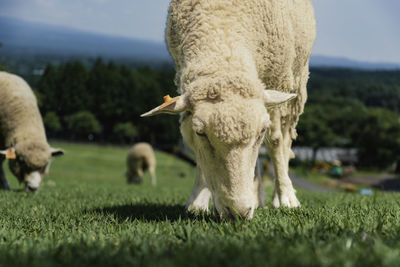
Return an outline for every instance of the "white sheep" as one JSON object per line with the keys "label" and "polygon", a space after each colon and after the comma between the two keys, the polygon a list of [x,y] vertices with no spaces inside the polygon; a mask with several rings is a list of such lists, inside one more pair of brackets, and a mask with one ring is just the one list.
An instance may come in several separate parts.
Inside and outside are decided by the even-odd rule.
{"label": "white sheep", "polygon": [[186,142],[195,152],[198,166],[198,172],[193,192],[187,206],[189,210],[207,210],[211,195],[216,209],[221,217],[239,216],[243,218],[252,218],[254,210],[259,204],[253,180],[256,161],[260,145],[265,140],[274,163],[276,176],[273,206],[296,207],[300,205],[288,174],[288,163],[293,154],[290,149],[292,141],[296,136],[295,128],[306,101],[306,85],[309,74],[308,62],[315,36],[315,24],[314,13],[311,1],[305,0],[284,1],[278,0],[173,0],[170,5],[166,35],[169,50],[176,64],[177,72],[175,80],[181,95],[172,99],[166,99],[164,104],[141,116],[149,116],[161,113],[181,114],[181,132]]}
{"label": "white sheep", "polygon": [[157,182],[156,179],[155,169],[156,165],[156,161],[153,149],[151,145],[147,143],[141,142],[143,143],[138,143],[133,146],[130,150],[127,157],[127,171],[126,175],[128,183],[142,183],[142,178],[144,171],[149,170],[152,180],[152,185],[155,186]]}
{"label": "white sheep", "polygon": [[62,150],[51,148],[47,141],[41,115],[38,109],[36,99],[29,85],[21,78],[15,75],[0,71],[0,150],[0,169],[0,188],[10,189],[3,170],[3,162],[5,158],[9,158],[9,165],[10,169],[20,182],[24,182],[27,191],[37,191],[42,180],[49,170],[51,156],[64,154]]}

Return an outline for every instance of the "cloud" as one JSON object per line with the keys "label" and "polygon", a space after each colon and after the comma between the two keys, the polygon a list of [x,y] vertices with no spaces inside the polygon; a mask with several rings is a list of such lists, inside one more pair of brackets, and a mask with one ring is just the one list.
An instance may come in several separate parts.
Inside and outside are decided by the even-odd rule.
{"label": "cloud", "polygon": [[45,6],[47,7],[52,6],[55,4],[53,3],[57,1],[55,0],[34,0],[35,3],[41,6]]}
{"label": "cloud", "polygon": [[103,4],[111,1],[109,0],[90,0],[88,1],[100,4]]}

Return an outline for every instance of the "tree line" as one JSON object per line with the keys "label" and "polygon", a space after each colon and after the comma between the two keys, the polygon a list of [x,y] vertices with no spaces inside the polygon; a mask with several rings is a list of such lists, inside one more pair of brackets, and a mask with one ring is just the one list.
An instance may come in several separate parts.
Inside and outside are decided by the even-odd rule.
{"label": "tree line", "polygon": [[314,156],[320,147],[348,147],[357,148],[359,160],[358,165],[365,168],[376,168],[383,169],[397,164],[396,171],[400,174],[400,71],[366,71],[339,69],[322,69],[311,69],[311,75],[308,87],[309,98],[304,113],[301,117],[297,128],[299,136],[294,145],[307,146],[313,148]]}
{"label": "tree line", "polygon": [[99,59],[94,62],[93,66],[89,68],[79,61],[68,62],[57,67],[51,65],[47,66],[44,73],[35,86],[35,90],[46,128],[50,137],[77,140],[93,140],[98,142],[129,143],[137,141],[146,141],[154,143],[160,146],[177,143],[179,137],[178,122],[178,116],[160,116],[149,118],[140,118],[140,114],[160,104],[165,94],[176,95],[176,89],[173,83],[174,73],[172,68],[160,69],[154,69],[143,67],[133,69],[122,65],[118,66],[112,62],[105,62]]}
{"label": "tree line", "polygon": [[308,104],[345,104],[349,102],[360,102],[369,107],[379,107],[388,109],[394,112],[400,113],[400,70],[386,71],[368,71],[348,69],[314,68],[310,69],[310,79],[308,85],[308,91],[309,95]]}
{"label": "tree line", "polygon": [[[56,66],[49,64],[46,68],[44,74],[34,81],[32,85],[37,96],[39,105],[49,137],[63,139],[112,143],[131,143],[139,141],[147,141],[159,148],[171,148],[179,142],[178,116],[163,115],[142,119],[139,115],[160,104],[165,94],[176,95],[176,88],[173,82],[175,72],[171,66],[155,68],[145,67],[130,67],[97,59],[90,67],[80,61],[72,61]],[[308,88],[308,101],[297,128],[299,135],[294,145],[312,147],[316,153],[320,147],[348,147],[357,148],[359,152],[359,165],[371,167],[386,168],[396,162],[400,172],[400,71],[365,71],[341,69],[312,68]]]}
{"label": "tree line", "polygon": [[337,106],[333,105],[311,104],[306,107],[297,127],[298,137],[294,144],[300,146],[307,146],[313,148],[315,156],[319,148],[326,147],[331,147],[358,148],[359,167],[385,169],[397,162],[397,172],[400,172],[400,115],[384,108],[369,108],[362,104],[344,106],[340,105]]}

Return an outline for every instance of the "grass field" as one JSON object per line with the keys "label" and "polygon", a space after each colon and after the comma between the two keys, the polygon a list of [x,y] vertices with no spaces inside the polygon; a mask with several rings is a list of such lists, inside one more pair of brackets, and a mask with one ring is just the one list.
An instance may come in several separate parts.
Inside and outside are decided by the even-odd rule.
{"label": "grass field", "polygon": [[[158,188],[151,187],[149,176],[145,175],[145,183],[139,186],[128,186],[124,180],[126,148],[120,148],[58,143],[53,145],[66,149],[66,155],[53,161],[51,174],[43,183],[39,193],[29,194],[19,190],[0,192],[0,266],[200,266],[400,266],[400,194],[376,193],[371,196],[343,193],[310,193],[299,190],[298,195],[304,206],[297,209],[258,209],[252,221],[218,221],[211,215],[188,215],[184,210],[185,203],[190,193],[195,173],[194,168],[163,153],[157,153]],[[8,179],[13,189],[20,189],[23,185],[18,185],[15,178],[8,173]],[[271,188],[266,188],[270,199]]]}

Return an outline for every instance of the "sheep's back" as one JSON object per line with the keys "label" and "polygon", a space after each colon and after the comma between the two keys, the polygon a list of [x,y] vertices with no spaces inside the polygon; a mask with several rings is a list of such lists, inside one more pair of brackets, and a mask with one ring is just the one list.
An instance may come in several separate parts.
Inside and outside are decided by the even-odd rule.
{"label": "sheep's back", "polygon": [[138,164],[142,166],[144,168],[152,166],[154,166],[155,162],[155,158],[154,151],[151,145],[143,142],[144,143],[138,143],[134,145],[131,149],[128,154],[127,162],[130,167],[135,168],[136,168]]}
{"label": "sheep's back", "polygon": [[[315,37],[315,23],[312,4],[309,0],[284,1],[278,0],[181,0],[172,0],[170,7],[167,29],[167,42],[177,67],[177,84],[184,87],[185,82],[191,83],[198,75],[212,75],[222,70],[244,72],[249,72],[255,64],[256,72],[267,88],[287,92],[300,93],[301,77],[308,66],[308,60]],[[246,48],[250,55],[246,54]]]}
{"label": "sheep's back", "polygon": [[45,133],[43,123],[37,104],[36,99],[29,85],[21,78],[15,75],[4,72],[0,72],[0,130],[2,139],[0,143],[1,145],[6,146],[14,145],[19,140],[24,140],[28,136],[38,141],[42,140],[46,142]]}

